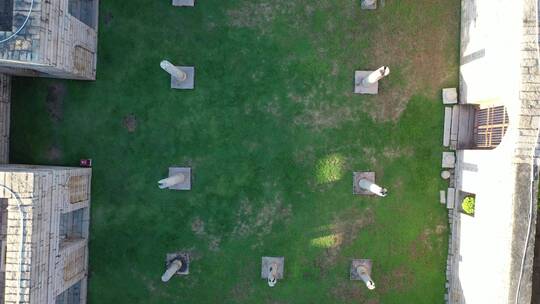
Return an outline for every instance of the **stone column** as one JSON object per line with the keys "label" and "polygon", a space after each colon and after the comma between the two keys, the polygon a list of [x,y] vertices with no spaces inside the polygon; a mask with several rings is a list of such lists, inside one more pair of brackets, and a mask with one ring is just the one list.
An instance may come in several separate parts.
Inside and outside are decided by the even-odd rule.
{"label": "stone column", "polygon": [[174,175],[173,175],[165,179],[158,181],[159,187],[161,189],[169,188],[175,185],[180,184],[185,182],[186,178],[185,174],[181,173],[179,173]]}
{"label": "stone column", "polygon": [[362,85],[365,86],[370,86],[375,84],[380,80],[385,77],[389,75],[390,71],[389,67],[385,66],[383,66],[370,74],[366,77],[362,79]]}
{"label": "stone column", "polygon": [[268,276],[268,284],[270,287],[274,287],[277,282],[277,264],[273,263],[270,267],[269,269]]}
{"label": "stone column", "polygon": [[182,268],[183,264],[181,260],[179,258],[171,263],[166,271],[162,276],[161,278],[162,282],[167,282]]}
{"label": "stone column", "polygon": [[387,196],[388,191],[386,190],[388,189],[383,188],[372,182],[366,179],[361,179],[358,183],[359,187],[376,195],[383,197]]}
{"label": "stone column", "polygon": [[170,74],[173,78],[177,79],[177,81],[181,82],[186,80],[187,78],[187,73],[186,73],[179,68],[175,66],[167,60],[163,60],[160,64],[161,68]]}
{"label": "stone column", "polygon": [[361,265],[359,266],[358,266],[356,270],[362,281],[366,284],[367,288],[371,290],[375,289],[375,284],[371,278],[368,272],[369,271],[366,266]]}

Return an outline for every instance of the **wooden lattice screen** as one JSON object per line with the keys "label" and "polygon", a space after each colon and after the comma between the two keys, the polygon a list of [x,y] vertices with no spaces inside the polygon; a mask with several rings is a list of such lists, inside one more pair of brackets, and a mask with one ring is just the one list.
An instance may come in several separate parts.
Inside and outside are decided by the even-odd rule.
{"label": "wooden lattice screen", "polygon": [[477,148],[495,148],[500,144],[508,128],[509,121],[508,114],[504,106],[497,106],[477,110],[475,116],[474,141]]}
{"label": "wooden lattice screen", "polygon": [[69,188],[69,192],[70,202],[72,204],[88,200],[89,198],[89,176],[70,176],[68,184]]}

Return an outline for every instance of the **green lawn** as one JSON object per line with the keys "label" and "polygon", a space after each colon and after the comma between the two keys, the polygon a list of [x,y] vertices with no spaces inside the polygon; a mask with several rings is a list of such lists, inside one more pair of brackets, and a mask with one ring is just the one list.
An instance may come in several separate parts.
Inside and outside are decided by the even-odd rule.
{"label": "green lawn", "polygon": [[[361,11],[358,0],[197,0],[195,8],[174,8],[169,1],[134,0],[130,1],[102,1],[100,9],[99,50],[96,82],[16,78],[13,85],[11,161],[18,163],[76,165],[81,157],[94,159],[93,173],[89,303],[427,303],[443,303],[447,246],[447,211],[438,202],[438,190],[444,186],[439,176],[443,117],[440,89],[458,84],[459,0],[389,0],[376,11]],[[354,70],[375,68],[389,64],[392,74],[382,81],[379,96],[352,95]],[[377,181],[390,189],[389,197],[383,199],[352,196],[352,171],[371,170],[377,172]],[[169,76],[158,67],[161,59],[196,67],[196,90],[182,91],[169,89]],[[160,282],[166,252],[188,250],[192,253],[191,275],[164,284]],[[157,181],[165,176],[170,165],[192,166],[194,174],[192,191],[186,192],[158,190]],[[285,279],[271,290],[260,277],[260,260],[263,255],[286,256]],[[370,293],[362,284],[349,281],[348,267],[352,258],[373,258],[376,290]],[[124,120],[131,114],[136,120],[129,131]]]}

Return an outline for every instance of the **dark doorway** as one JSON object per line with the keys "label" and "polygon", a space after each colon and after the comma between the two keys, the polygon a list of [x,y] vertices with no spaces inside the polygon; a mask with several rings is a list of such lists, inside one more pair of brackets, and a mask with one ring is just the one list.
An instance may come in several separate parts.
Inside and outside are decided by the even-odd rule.
{"label": "dark doorway", "polygon": [[96,24],[96,15],[97,13],[96,8],[97,8],[95,0],[69,0],[69,4],[68,11],[69,9],[69,14],[76,18],[90,27],[95,28]]}
{"label": "dark doorway", "polygon": [[0,0],[0,31],[12,31],[13,23],[13,0]]}

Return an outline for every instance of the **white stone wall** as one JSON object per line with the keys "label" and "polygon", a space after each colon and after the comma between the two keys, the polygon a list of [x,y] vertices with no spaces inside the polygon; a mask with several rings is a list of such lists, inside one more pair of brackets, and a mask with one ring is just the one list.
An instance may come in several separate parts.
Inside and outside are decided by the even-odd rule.
{"label": "white stone wall", "polygon": [[[451,274],[449,292],[449,303],[514,303],[519,277],[527,228],[529,212],[531,184],[530,167],[534,160],[534,148],[538,140],[539,112],[534,108],[539,108],[538,65],[536,54],[538,47],[536,32],[536,0],[462,0],[462,51],[461,62],[460,103],[483,105],[504,105],[509,112],[510,127],[501,144],[495,150],[463,150],[457,152],[456,189],[476,194],[476,208],[474,218],[460,213],[456,210],[452,212],[454,223],[453,227],[454,245],[450,252]],[[532,256],[526,255],[519,303],[530,304],[530,280]],[[534,211],[531,217],[537,217]]]}
{"label": "white stone wall", "polygon": [[[83,234],[86,238],[75,241],[65,246],[60,246],[59,226],[61,214],[67,212],[81,208],[90,208],[90,195],[86,201],[69,204],[70,195],[68,181],[71,176],[78,176],[82,175],[91,176],[91,170],[80,168],[46,167],[14,165],[0,165],[0,184],[8,187],[17,193],[22,202],[25,213],[25,238],[23,260],[23,272],[19,268],[19,255],[21,226],[19,222],[20,216],[16,207],[19,201],[12,193],[4,189],[0,190],[0,198],[6,198],[12,208],[8,210],[7,235],[7,259],[5,277],[4,299],[5,303],[15,303],[18,288],[25,303],[40,304],[55,303],[56,296],[60,294],[81,279],[86,282],[88,265],[88,223],[89,217],[85,218],[86,222]],[[19,274],[23,275],[23,284],[19,283]]]}

